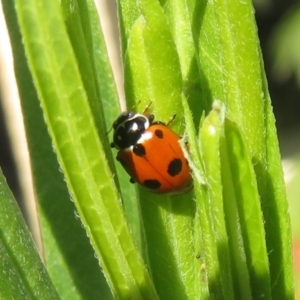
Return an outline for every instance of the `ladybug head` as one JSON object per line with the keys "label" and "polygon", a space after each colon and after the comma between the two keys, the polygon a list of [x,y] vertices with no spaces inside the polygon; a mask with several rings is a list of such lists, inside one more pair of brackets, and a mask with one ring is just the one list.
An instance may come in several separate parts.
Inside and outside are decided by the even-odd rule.
{"label": "ladybug head", "polygon": [[113,124],[114,133],[113,138],[113,142],[110,147],[114,147],[118,149],[125,149],[135,145],[140,138],[143,133],[148,129],[150,125],[150,121],[147,116],[129,111],[121,113],[117,119]]}

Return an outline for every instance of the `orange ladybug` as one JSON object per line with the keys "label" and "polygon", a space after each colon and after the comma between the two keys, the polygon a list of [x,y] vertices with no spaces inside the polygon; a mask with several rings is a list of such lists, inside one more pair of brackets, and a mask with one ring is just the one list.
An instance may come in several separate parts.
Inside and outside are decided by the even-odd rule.
{"label": "orange ladybug", "polygon": [[180,137],[165,124],[159,121],[154,121],[154,114],[147,115],[137,113],[130,111],[122,112],[113,124],[114,133],[111,147],[119,150],[116,157],[130,176],[130,183],[136,182],[154,193],[175,195],[184,193],[192,189],[193,185],[191,175],[191,170],[179,144]]}

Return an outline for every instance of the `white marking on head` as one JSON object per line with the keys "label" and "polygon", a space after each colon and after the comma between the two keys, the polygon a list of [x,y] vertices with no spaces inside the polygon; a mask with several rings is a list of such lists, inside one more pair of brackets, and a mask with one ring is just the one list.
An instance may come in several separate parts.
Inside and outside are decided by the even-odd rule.
{"label": "white marking on head", "polygon": [[140,138],[137,142],[137,144],[141,144],[148,140],[149,140],[153,137],[153,133],[151,132],[145,131],[141,136]]}
{"label": "white marking on head", "polygon": [[131,131],[137,131],[138,129],[138,125],[135,121],[132,125],[131,129],[133,130]]}

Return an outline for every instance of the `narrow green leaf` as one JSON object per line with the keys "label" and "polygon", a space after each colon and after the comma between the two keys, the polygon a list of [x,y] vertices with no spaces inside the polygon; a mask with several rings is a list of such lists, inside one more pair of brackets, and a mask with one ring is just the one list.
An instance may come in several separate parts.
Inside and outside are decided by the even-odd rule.
{"label": "narrow green leaf", "polygon": [[8,187],[0,169],[0,253],[0,267],[1,271],[0,282],[0,299],[40,299],[41,295],[45,299],[59,299],[57,292],[53,286],[45,268],[41,260],[15,200],[11,192]]}
{"label": "narrow green leaf", "polygon": [[[192,34],[191,27],[190,13],[187,1],[175,0],[177,1],[167,1],[163,6],[166,17],[169,22],[171,31],[176,47],[180,62],[183,79],[187,80],[190,72],[193,68],[192,66],[196,62],[192,60],[195,59],[195,51],[193,38]],[[197,74],[193,74],[193,79],[197,78]]]}
{"label": "narrow green leaf", "polygon": [[258,183],[261,199],[264,200],[262,204],[263,211],[266,222],[266,238],[269,258],[272,292],[272,299],[294,299],[294,280],[292,260],[292,249],[291,226],[289,209],[288,207],[282,167],[280,159],[280,155],[274,117],[272,109],[269,105],[266,105],[266,125],[268,123],[266,135],[266,154],[268,159],[267,170],[260,165],[255,169],[259,176],[265,175],[265,182]]}
{"label": "narrow green leaf", "polygon": [[[207,269],[206,260],[208,255],[206,251],[213,250],[214,254],[210,256],[215,258],[215,259],[211,261],[216,261],[217,257],[215,251],[216,247],[210,247],[213,243],[211,237],[211,229],[210,224],[208,221],[208,215],[206,212],[206,208],[209,198],[206,187],[206,177],[203,162],[194,124],[193,116],[188,104],[187,100],[183,95],[182,101],[186,124],[186,133],[188,140],[188,149],[186,148],[185,141],[185,136],[181,142],[181,146],[184,152],[186,158],[189,162],[192,171],[194,188],[194,194],[196,199],[196,211],[194,217],[194,227],[190,230],[193,230],[194,246],[197,260],[194,264],[194,279],[195,277],[194,288],[195,294],[204,299],[209,298],[209,283],[207,280],[207,273],[212,273]],[[200,201],[200,206],[197,202]]]}
{"label": "narrow green leaf", "polygon": [[[93,1],[77,1],[63,0],[62,5],[69,37],[72,44],[80,72],[84,75],[82,77],[95,120],[99,131],[106,132],[111,125],[120,109],[118,99],[116,88],[113,79],[112,71],[110,66],[102,32],[100,27],[100,23]],[[106,114],[103,111],[103,105],[107,106]]]}
{"label": "narrow green leaf", "polygon": [[[205,167],[206,186],[202,186],[203,193],[206,197],[198,198],[198,205],[200,212],[199,216],[201,228],[196,231],[203,235],[203,244],[202,248],[205,254],[204,261],[206,266],[208,279],[208,287],[211,297],[216,298],[234,299],[233,289],[234,283],[232,276],[232,267],[230,257],[230,251],[228,247],[228,234],[226,228],[225,205],[223,197],[223,191],[224,187],[220,183],[222,182],[221,165],[220,141],[224,134],[225,108],[224,103],[215,101],[213,109],[203,122],[200,133],[200,147]],[[248,299],[247,297],[242,299]]]}
{"label": "narrow green leaf", "polygon": [[118,13],[121,38],[121,44],[122,56],[124,57],[127,50],[128,43],[130,34],[131,34],[132,27],[135,22],[140,15],[139,2],[138,0],[119,0],[118,3],[118,7],[119,15]]}
{"label": "narrow green leaf", "polygon": [[[271,287],[269,266],[268,255],[266,247],[264,224],[257,184],[249,150],[244,141],[241,133],[233,122],[227,121],[225,126],[226,130],[226,142],[227,152],[229,160],[230,170],[225,171],[224,174],[226,177],[230,173],[232,177],[233,186],[235,194],[234,197],[224,197],[225,205],[235,199],[239,215],[241,229],[244,242],[245,252],[247,260],[247,264],[253,297],[255,299],[263,296],[267,299],[271,299]],[[226,215],[230,218],[230,213]]]}
{"label": "narrow green leaf", "polygon": [[177,120],[181,120],[182,116],[181,102],[182,82],[179,60],[173,40],[170,32],[162,9],[157,1],[147,1],[140,2],[139,8],[142,13],[134,24],[130,33],[129,42],[125,58],[125,77],[126,83],[125,87],[126,95],[129,107],[133,106],[135,102],[141,101],[140,107],[145,107],[151,100],[153,104],[151,109],[158,119],[167,122],[174,112],[178,115],[172,127],[176,130],[182,129]]}
{"label": "narrow green leaf", "polygon": [[205,2],[203,1],[177,0],[170,0],[160,2],[162,6],[175,44],[179,59],[181,69],[181,73],[183,81],[183,88],[182,90],[187,98],[190,108],[193,112],[194,125],[199,123],[203,110],[210,111],[210,99],[203,98],[202,89],[203,89],[201,79],[201,63],[198,56],[196,55],[197,51],[196,49],[197,45],[194,40],[193,32],[197,30],[198,31],[202,21],[205,10],[203,6]]}
{"label": "narrow green leaf", "polygon": [[[115,173],[121,174],[121,166],[118,162],[115,169],[115,162],[108,147],[107,140],[107,133],[120,112],[120,106],[111,68],[109,62],[103,35],[100,26],[99,18],[93,1],[76,1],[64,0],[62,2],[64,14],[69,36],[77,59],[79,69],[82,76],[95,122],[98,130],[98,134],[105,145],[106,157],[114,174]],[[128,177],[114,177],[117,187],[122,186],[119,190],[123,197],[124,208],[132,229],[135,235],[135,239],[139,242],[140,236],[140,230],[137,218],[132,216],[138,216],[138,209],[135,196],[135,190],[128,183]]]}

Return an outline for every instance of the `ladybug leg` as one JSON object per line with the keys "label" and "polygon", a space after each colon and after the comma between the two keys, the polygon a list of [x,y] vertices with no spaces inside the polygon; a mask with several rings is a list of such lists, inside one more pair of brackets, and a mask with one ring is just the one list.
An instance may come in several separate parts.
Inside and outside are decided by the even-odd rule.
{"label": "ladybug leg", "polygon": [[176,114],[175,114],[169,119],[170,120],[166,123],[160,121],[150,122],[151,125],[161,125],[166,126],[168,127],[174,120],[176,116]]}
{"label": "ladybug leg", "polygon": [[115,144],[112,142],[110,145],[111,148],[115,148]]}
{"label": "ladybug leg", "polygon": [[166,124],[164,122],[160,121],[156,121],[150,124],[153,125],[159,125],[166,126]]}
{"label": "ladybug leg", "polygon": [[134,184],[135,182],[131,177],[129,181],[130,181],[130,183]]}

